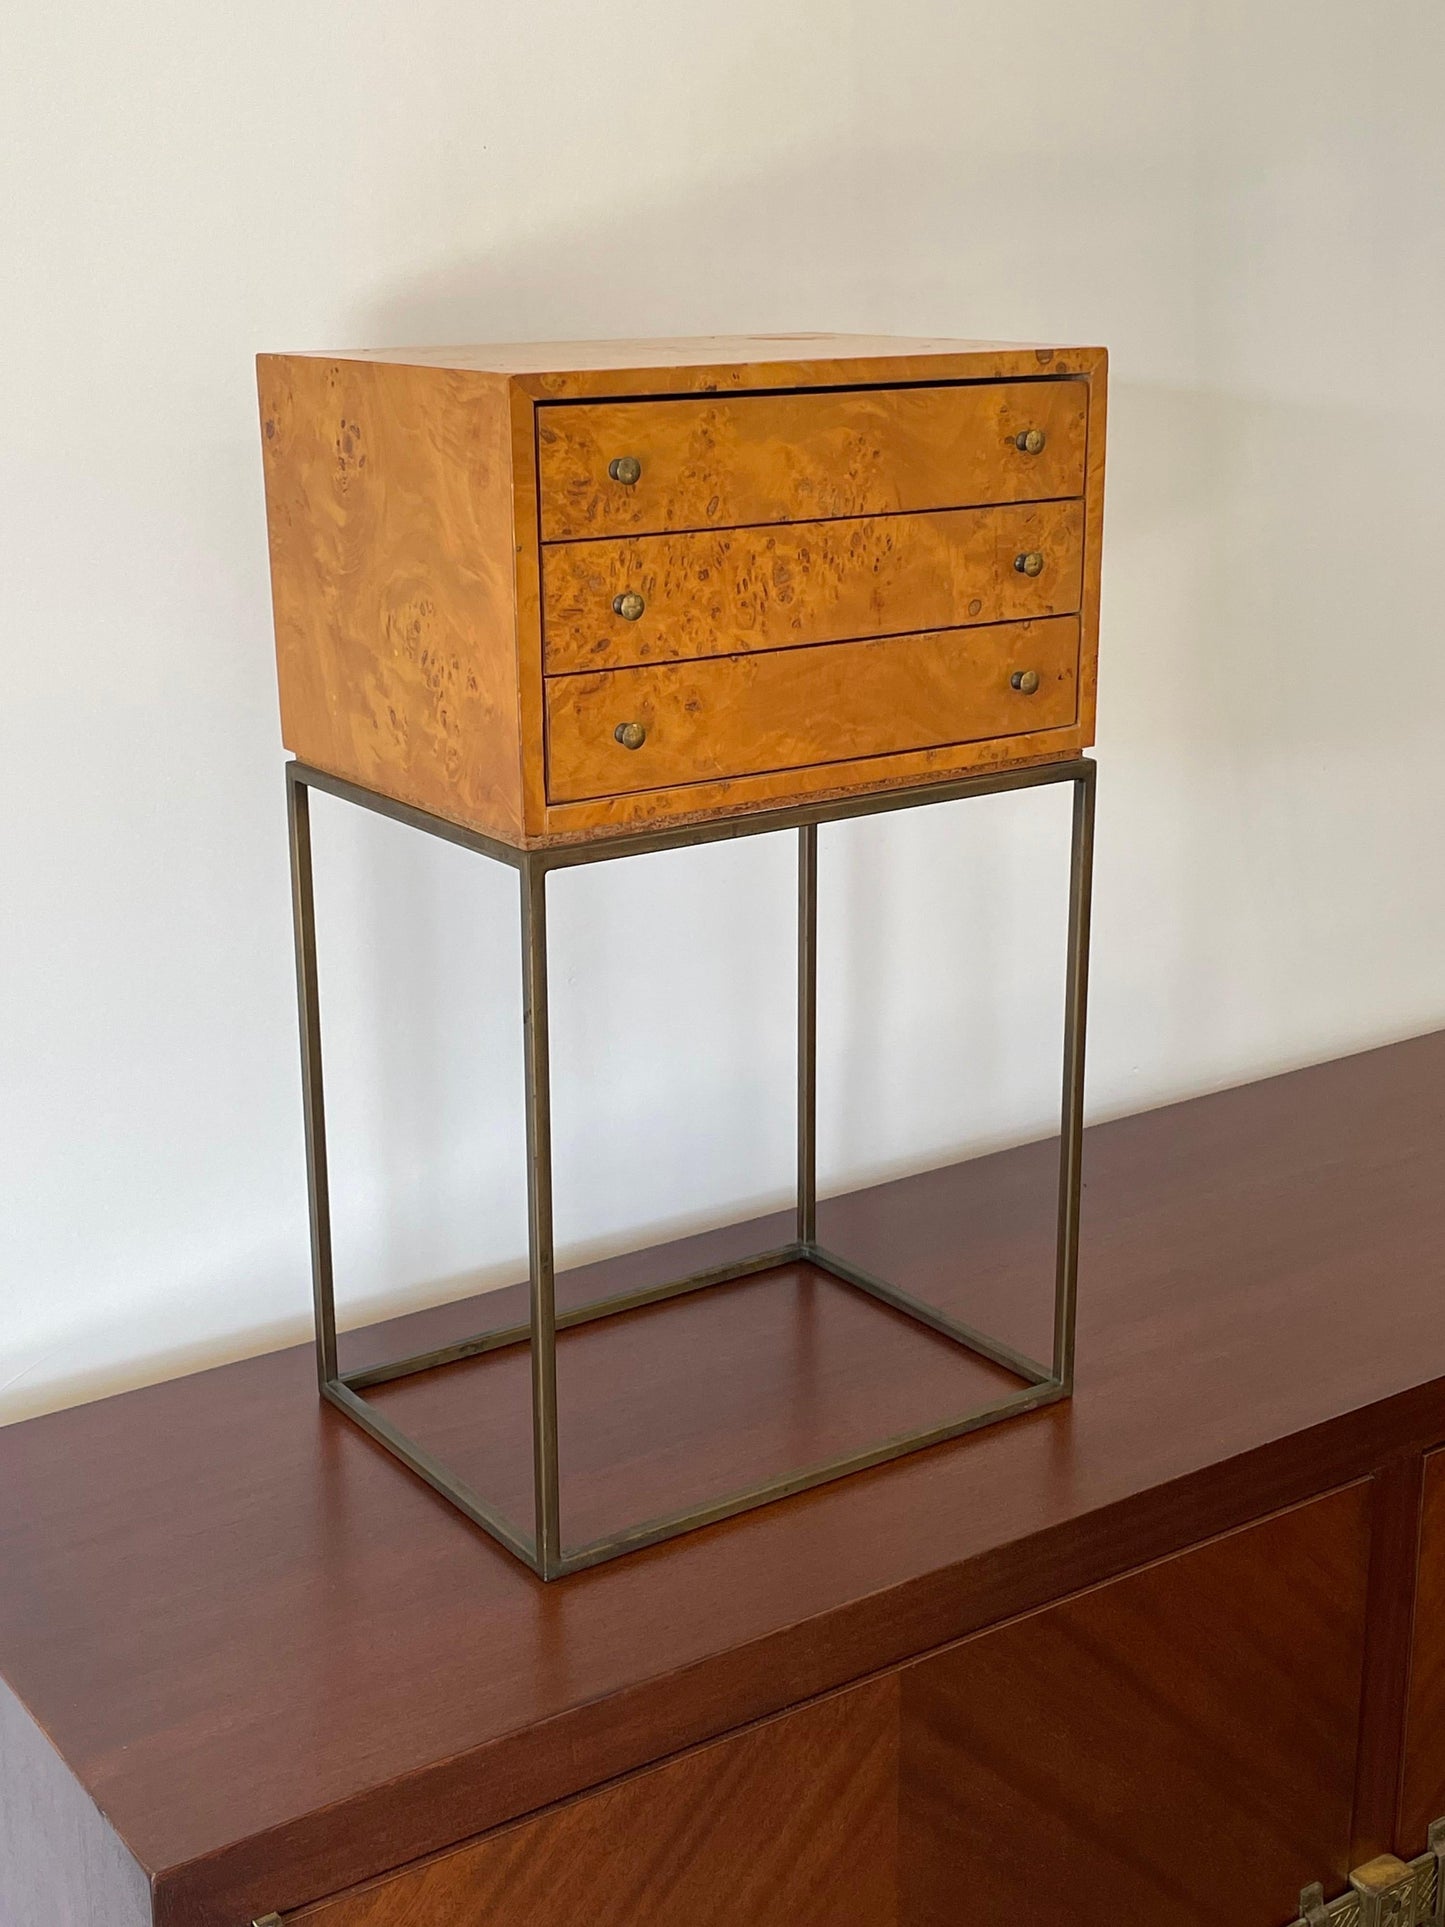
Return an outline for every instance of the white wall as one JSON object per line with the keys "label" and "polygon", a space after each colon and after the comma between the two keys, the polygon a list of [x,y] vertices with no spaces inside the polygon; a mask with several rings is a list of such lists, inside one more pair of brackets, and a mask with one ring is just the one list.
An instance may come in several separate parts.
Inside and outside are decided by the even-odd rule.
{"label": "white wall", "polygon": [[[0,63],[0,782],[2,786],[0,1416],[11,1417],[303,1333],[308,1290],[283,821],[251,360],[261,348],[825,327],[1104,342],[1113,350],[1091,1099],[1095,1114],[1134,1108],[1445,1022],[1440,734],[1445,682],[1434,565],[1445,506],[1440,316],[1445,310],[1445,19],[1434,0],[1196,0],[887,0],[613,0],[252,0],[244,8],[166,0],[9,0]],[[791,852],[753,843],[564,877],[555,909],[560,1230],[575,1249],[599,1249],[778,1198],[789,1179]],[[341,1258],[354,1310],[514,1272],[523,1246],[511,879],[317,804]],[[824,846],[825,1160],[831,1184],[1045,1129],[1056,1077],[1063,799],[1048,794],[831,831]]]}

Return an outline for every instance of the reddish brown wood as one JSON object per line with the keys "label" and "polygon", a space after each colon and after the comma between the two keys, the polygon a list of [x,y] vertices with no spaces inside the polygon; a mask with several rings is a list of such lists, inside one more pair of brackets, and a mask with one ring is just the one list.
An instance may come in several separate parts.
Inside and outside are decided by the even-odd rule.
{"label": "reddish brown wood", "polygon": [[[1417,1852],[1424,1847],[1430,1822],[1445,1815],[1445,1452],[1435,1452],[1425,1460],[1419,1536],[1418,1577],[1410,1661],[1404,1761],[1398,1833],[1402,1851]],[[1438,1258],[1434,1277],[1439,1288]]]}
{"label": "reddish brown wood", "polygon": [[[285,1912],[785,1708],[1353,1479],[1445,1438],[1445,1336],[1438,1317],[1439,1255],[1445,1247],[1445,1034],[1097,1128],[1087,1145],[1078,1392],[1073,1402],[545,1589],[317,1399],[309,1353],[286,1351],[0,1431],[0,1670],[148,1873],[163,1927],[233,1927],[270,1908]],[[987,1318],[1048,1288],[1053,1152],[1043,1145],[904,1181],[832,1206],[822,1230],[828,1241]],[[639,1439],[631,1473],[617,1447],[634,1396],[666,1402],[675,1369],[678,1435],[695,1388],[682,1363],[706,1352],[726,1303],[699,1297],[654,1318],[615,1385],[572,1386],[563,1431],[572,1474],[618,1459],[618,1507],[659,1470]],[[774,1232],[767,1224],[595,1269],[567,1292],[643,1277]],[[1433,1733],[1427,1654],[1418,1650],[1406,1815],[1422,1812]],[[368,1343],[427,1344],[509,1308],[498,1300],[423,1316]],[[918,1363],[914,1349],[874,1345],[871,1322],[857,1373],[875,1368],[877,1400],[898,1398]],[[694,1470],[720,1469],[733,1444],[699,1431]],[[1029,1343],[1029,1312],[999,1332]]]}
{"label": "reddish brown wood", "polygon": [[149,1885],[143,1873],[44,1735],[9,1690],[0,1681],[0,1920],[10,1927],[145,1927],[151,1920]]}
{"label": "reddish brown wood", "polygon": [[1381,1854],[1403,1850],[1408,1857],[1414,1850],[1400,1833],[1397,1822],[1401,1787],[1411,1632],[1414,1611],[1422,1487],[1423,1460],[1417,1453],[1391,1460],[1372,1480],[1368,1626],[1353,1831],[1350,1864],[1356,1867]]}
{"label": "reddish brown wood", "polygon": [[894,1927],[897,1917],[898,1679],[896,1675],[842,1693],[694,1753],[296,1917],[303,1927],[487,1927],[504,1919],[510,1927],[635,1927],[737,1927]]}
{"label": "reddish brown wood", "polygon": [[1266,1927],[1291,1919],[1302,1885],[1319,1878],[1331,1894],[1346,1882],[1365,1617],[1370,1491],[1361,1483],[983,1636],[909,1669],[902,1676],[901,1918],[912,1927],[1055,1920],[1073,1927],[1217,1927],[1221,1920]]}

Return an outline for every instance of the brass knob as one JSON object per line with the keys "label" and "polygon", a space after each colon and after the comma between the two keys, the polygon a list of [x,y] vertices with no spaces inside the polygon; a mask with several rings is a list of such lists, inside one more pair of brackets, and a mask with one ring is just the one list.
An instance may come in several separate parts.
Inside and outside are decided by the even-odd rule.
{"label": "brass knob", "polygon": [[635,457],[630,455],[615,458],[609,463],[608,472],[610,478],[626,486],[633,486],[641,476],[641,462]]}
{"label": "brass knob", "polygon": [[1018,450],[1032,455],[1041,452],[1045,445],[1045,434],[1041,429],[1031,428],[1018,434],[1015,438],[1015,445]]}
{"label": "brass knob", "polygon": [[1044,565],[1043,552],[1031,551],[1018,554],[1014,561],[1015,570],[1030,577],[1036,577],[1042,572]]}
{"label": "brass knob", "polygon": [[628,750],[636,750],[642,746],[646,738],[645,728],[637,722],[618,723],[614,731],[615,740]]}
{"label": "brass knob", "polygon": [[642,595],[634,591],[626,591],[614,597],[612,606],[615,613],[628,621],[637,621],[645,610],[645,603]]}
{"label": "brass knob", "polygon": [[1009,680],[1013,689],[1025,695],[1032,695],[1038,690],[1040,678],[1035,669],[1014,672]]}

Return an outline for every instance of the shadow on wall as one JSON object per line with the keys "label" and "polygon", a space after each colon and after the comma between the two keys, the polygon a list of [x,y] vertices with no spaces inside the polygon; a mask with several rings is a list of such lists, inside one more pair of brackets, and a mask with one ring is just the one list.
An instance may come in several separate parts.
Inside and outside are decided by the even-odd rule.
{"label": "shadow on wall", "polygon": [[[1445,1021],[1436,958],[1445,952],[1445,894],[1420,864],[1419,784],[1445,691],[1430,570],[1401,564],[1430,550],[1444,504],[1405,404],[1224,391],[1201,382],[1205,252],[1180,212],[1196,189],[1188,150],[1142,172],[1137,153],[996,152],[950,168],[922,150],[831,151],[788,173],[716,184],[704,198],[595,209],[503,248],[413,273],[356,307],[344,336],[368,345],[820,329],[1108,342],[1114,352],[1100,692],[1101,757],[1089,1110],[1107,1117]],[[559,1230],[569,1263],[751,1214],[781,1202],[792,1172],[791,855],[739,844],[725,861],[650,859],[593,872],[555,924],[559,947],[556,1088]],[[824,1040],[823,1181],[832,1190],[1043,1134],[1056,1107],[1064,838],[1045,808],[1013,817],[992,805],[854,826],[824,852]],[[349,1323],[512,1280],[525,1265],[514,928],[503,893],[356,831],[343,848],[326,1000],[338,1160],[335,1206]],[[46,1408],[306,1337],[305,1228],[298,1131],[287,1268],[295,1315],[168,1350],[160,1313],[141,1362],[46,1383],[28,1409]],[[256,1256],[235,1252],[192,1290],[244,1308]]]}

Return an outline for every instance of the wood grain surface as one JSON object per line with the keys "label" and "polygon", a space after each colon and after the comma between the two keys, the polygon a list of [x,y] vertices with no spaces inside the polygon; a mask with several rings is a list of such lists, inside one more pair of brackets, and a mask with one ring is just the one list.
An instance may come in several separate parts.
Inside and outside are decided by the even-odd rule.
{"label": "wood grain surface", "polygon": [[[553,678],[546,685],[549,796],[567,801],[772,770],[788,770],[1069,726],[1076,720],[1079,631],[1077,618],[1058,618]],[[616,730],[630,723],[643,727],[646,740],[635,750],[618,741]],[[1034,675],[1032,694],[1012,686],[1013,674]]]}
{"label": "wood grain surface", "polygon": [[[542,540],[735,526],[1078,496],[1083,490],[1089,386],[1084,380],[1048,378],[1025,382],[667,400],[542,408],[537,425]],[[631,486],[609,478],[610,463],[627,455],[641,461],[641,477]],[[1047,436],[1041,452],[1029,454],[1016,446],[1016,436],[1036,428]]]}
{"label": "wood grain surface", "polygon": [[1424,1849],[1430,1822],[1445,1815],[1445,1452],[1437,1451],[1425,1459],[1419,1530],[1418,1586],[1415,1594],[1397,1851],[1413,1854]]}
{"label": "wood grain surface", "polygon": [[1025,1920],[1069,1922],[1069,1927],[1220,1927],[1275,1927],[1293,1917],[1302,1885],[1318,1878],[1332,1895],[1346,1885],[1363,1648],[1369,1537],[1368,1488],[1359,1484],[985,1635],[902,1673],[901,1919],[911,1927],[999,1926]]}
{"label": "wood grain surface", "polygon": [[[631,790],[578,802],[551,802],[544,814],[547,844],[587,841],[599,835],[733,816],[784,805],[900,790],[945,780],[957,775],[1075,758],[1091,741],[1080,722],[1063,728],[1047,728],[931,748],[747,775],[696,781],[657,789]],[[1088,671],[1087,652],[1081,652],[1080,688]]]}
{"label": "wood grain surface", "polygon": [[297,1927],[479,1927],[503,1920],[511,1927],[628,1927],[737,1927],[896,1927],[898,1684],[890,1677],[860,1687],[681,1758],[370,1888],[295,1916]]}
{"label": "wood grain surface", "polygon": [[[545,667],[552,674],[1074,613],[1080,602],[1084,514],[1079,501],[784,525],[770,528],[549,545],[542,554]],[[642,597],[643,612],[629,620],[613,605],[628,593]],[[1021,555],[1041,558],[1037,575],[1018,569]]]}
{"label": "wood grain surface", "polygon": [[1008,343],[932,337],[813,333],[763,336],[703,336],[351,350],[344,358],[374,363],[491,373],[536,400],[728,392],[764,388],[820,388],[949,380],[1027,379],[1041,374],[1102,376],[1108,364],[1103,347]]}
{"label": "wood grain surface", "polygon": [[[0,1430],[0,1671],[145,1871],[154,1874],[159,1927],[234,1927],[272,1909],[285,1913],[711,1739],[1356,1479],[1445,1440],[1445,1338],[1438,1293],[1445,1234],[1445,1034],[1092,1128],[1086,1142],[1077,1393],[1073,1401],[545,1588],[317,1398],[309,1346],[265,1356]],[[857,1260],[984,1319],[1048,1288],[1054,1148],[1046,1143],[925,1174],[829,1204],[822,1235]],[[564,1412],[564,1448],[574,1469],[615,1452],[633,1399],[665,1396],[674,1362],[707,1352],[718,1309],[706,1295],[672,1305],[614,1383],[577,1385]],[[698,1265],[778,1235],[768,1221],[563,1276],[562,1303]],[[438,1343],[514,1315],[512,1290],[348,1338],[347,1365]],[[878,1397],[902,1397],[917,1356],[877,1349]]]}
{"label": "wood grain surface", "polygon": [[303,761],[451,819],[516,842],[522,830],[521,753],[513,566],[510,421],[505,388],[483,376],[300,357],[263,356],[257,361],[283,741]]}
{"label": "wood grain surface", "polygon": [[[1106,357],[1102,351],[892,338],[810,336],[262,356],[258,365],[283,740],[306,763],[524,847],[939,779],[969,769],[1074,756],[1093,739]],[[822,568],[811,562],[808,601],[822,612],[821,635],[875,634],[945,625],[926,615],[931,600],[957,623],[1081,610],[1076,723],[880,756],[853,756],[791,773],[770,769],[558,801],[547,794],[539,529],[549,489],[537,463],[565,459],[587,461],[592,432],[639,420],[660,425],[657,459],[683,463],[670,488],[678,508],[704,487],[702,531],[713,539],[741,500],[773,489],[773,511],[863,519],[997,498],[1004,505],[1083,490],[1083,578],[1076,593],[1054,593],[1053,563],[1037,583],[987,559],[982,520],[961,553],[943,523],[915,543],[882,529],[864,537],[861,563],[878,569],[871,585],[844,566],[838,533],[823,535]],[[703,595],[685,610],[685,553],[668,557],[657,584],[677,583],[668,627],[715,654],[818,640],[784,613],[789,531],[775,529],[766,591],[730,551],[744,625],[729,636]],[[595,624],[552,564],[555,591],[578,615],[561,617],[554,666],[597,667]],[[656,459],[633,492],[594,476],[581,494],[657,498]],[[1018,451],[1008,431],[1041,424],[1050,439],[1037,456]],[[659,660],[657,614],[638,631],[638,663]],[[710,465],[734,463],[730,497],[715,500]],[[625,511],[616,534],[643,529],[647,515]]]}
{"label": "wood grain surface", "polygon": [[7,1927],[150,1927],[150,1882],[46,1737],[0,1680],[0,1921]]}
{"label": "wood grain surface", "polygon": [[1415,1853],[1399,1825],[1409,1684],[1411,1633],[1415,1610],[1423,1465],[1422,1455],[1410,1451],[1388,1459],[1370,1482],[1370,1567],[1366,1646],[1350,1863],[1355,1868],[1382,1854],[1399,1851],[1408,1859]]}

